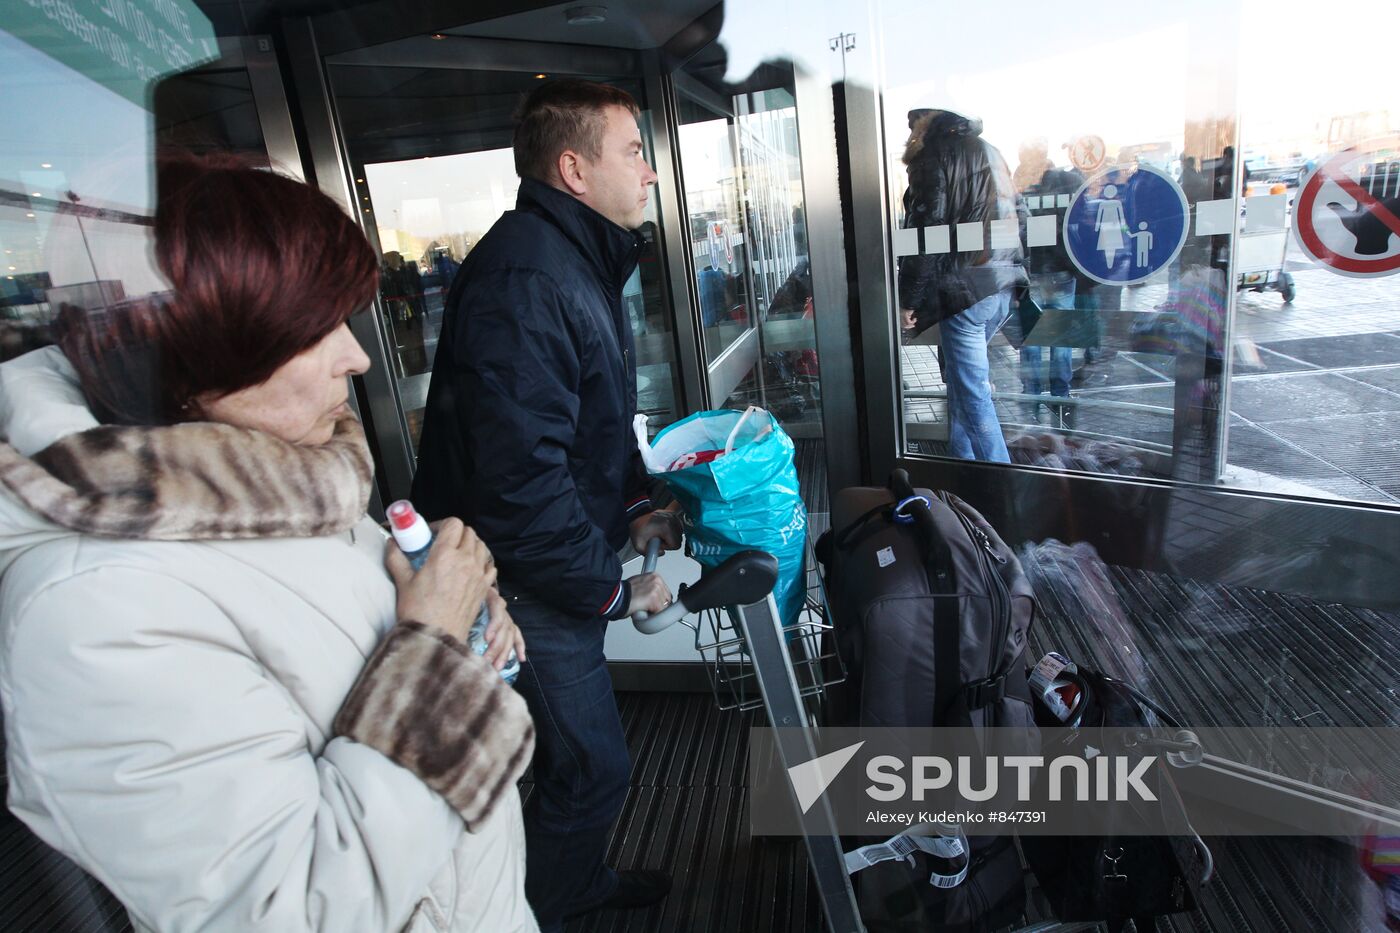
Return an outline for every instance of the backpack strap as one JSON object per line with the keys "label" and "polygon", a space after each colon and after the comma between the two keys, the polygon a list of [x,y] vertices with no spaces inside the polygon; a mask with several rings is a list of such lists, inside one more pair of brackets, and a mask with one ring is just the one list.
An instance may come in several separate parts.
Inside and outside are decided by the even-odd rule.
{"label": "backpack strap", "polygon": [[902,519],[906,516],[912,517],[912,524],[922,545],[931,594],[948,593],[953,592],[953,572],[950,547],[938,530],[928,499],[915,493],[910,483],[908,473],[902,469],[897,469],[892,472],[889,485],[897,501],[894,514],[895,520],[905,523]]}
{"label": "backpack strap", "polygon": [[893,506],[889,504],[881,504],[868,510],[835,535],[834,544],[837,549],[844,551],[851,550],[873,533],[878,530],[878,526],[871,527],[871,520],[878,516],[892,517]]}
{"label": "backpack strap", "polygon": [[961,617],[959,599],[956,595],[934,595],[934,646],[935,688],[933,726],[954,728],[971,727],[970,709],[965,701],[961,670]]}

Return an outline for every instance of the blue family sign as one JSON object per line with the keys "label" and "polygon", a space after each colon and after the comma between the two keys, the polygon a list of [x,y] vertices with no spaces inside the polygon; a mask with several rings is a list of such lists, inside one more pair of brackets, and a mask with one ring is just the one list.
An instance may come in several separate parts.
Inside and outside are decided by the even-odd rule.
{"label": "blue family sign", "polygon": [[1146,164],[1129,168],[1113,167],[1090,177],[1075,194],[1064,218],[1064,243],[1069,256],[1079,270],[1089,278],[1107,285],[1130,285],[1145,280],[1174,262],[1184,243],[1189,225],[1189,208],[1182,189],[1164,172]]}

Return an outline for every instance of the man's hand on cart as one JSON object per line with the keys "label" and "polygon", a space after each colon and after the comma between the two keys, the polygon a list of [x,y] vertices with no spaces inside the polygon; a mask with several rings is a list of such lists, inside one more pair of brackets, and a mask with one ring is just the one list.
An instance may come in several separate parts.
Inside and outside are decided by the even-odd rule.
{"label": "man's hand on cart", "polygon": [[668,586],[658,573],[647,572],[632,577],[628,580],[631,590],[631,599],[627,612],[627,616],[632,616],[639,612],[652,613],[658,612],[670,605],[672,600]]}
{"label": "man's hand on cart", "polygon": [[646,555],[648,543],[655,538],[661,540],[663,550],[675,550],[681,547],[682,539],[681,526],[678,513],[670,508],[653,511],[637,518],[630,525],[631,543],[638,553]]}

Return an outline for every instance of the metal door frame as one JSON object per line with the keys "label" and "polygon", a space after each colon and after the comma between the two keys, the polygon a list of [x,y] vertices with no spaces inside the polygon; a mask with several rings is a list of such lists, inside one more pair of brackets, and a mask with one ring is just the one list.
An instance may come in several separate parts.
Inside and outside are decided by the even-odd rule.
{"label": "metal door frame", "polygon": [[266,35],[222,36],[217,38],[218,58],[181,74],[183,76],[230,71],[244,71],[247,75],[260,130],[269,159],[282,172],[302,181],[306,180],[301,154],[296,138],[287,97],[272,38]]}

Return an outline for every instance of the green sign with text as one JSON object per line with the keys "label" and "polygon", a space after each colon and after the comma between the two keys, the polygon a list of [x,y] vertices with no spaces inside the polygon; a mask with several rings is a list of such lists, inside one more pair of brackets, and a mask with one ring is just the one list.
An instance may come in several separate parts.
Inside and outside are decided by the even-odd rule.
{"label": "green sign with text", "polygon": [[39,50],[142,107],[147,107],[150,84],[164,75],[196,67],[218,56],[217,44],[211,23],[190,0],[6,0],[0,27]]}

